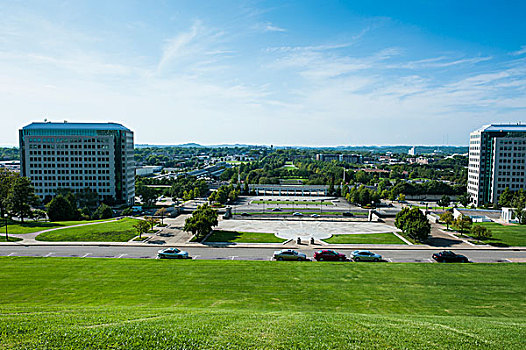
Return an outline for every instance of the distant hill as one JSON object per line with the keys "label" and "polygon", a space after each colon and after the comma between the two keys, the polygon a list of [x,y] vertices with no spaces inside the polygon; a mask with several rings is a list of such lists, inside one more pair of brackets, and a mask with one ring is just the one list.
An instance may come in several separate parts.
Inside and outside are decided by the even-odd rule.
{"label": "distant hill", "polygon": [[[373,145],[369,146],[324,146],[320,147],[312,146],[274,146],[275,149],[297,149],[333,151],[350,151],[363,152],[382,153],[391,152],[395,154],[407,154],[409,150],[414,146],[402,145],[376,146]],[[153,148],[175,147],[186,148],[233,148],[237,147],[244,148],[264,148],[270,146],[264,145],[230,144],[210,145],[202,145],[195,143],[184,143],[186,144],[172,145],[162,145],[140,144],[135,145],[136,148],[144,148],[148,147]],[[422,146],[415,145],[418,154],[429,154],[433,153],[454,154],[461,154],[468,153],[469,149],[467,146],[445,146],[443,145],[429,146],[430,145]]]}

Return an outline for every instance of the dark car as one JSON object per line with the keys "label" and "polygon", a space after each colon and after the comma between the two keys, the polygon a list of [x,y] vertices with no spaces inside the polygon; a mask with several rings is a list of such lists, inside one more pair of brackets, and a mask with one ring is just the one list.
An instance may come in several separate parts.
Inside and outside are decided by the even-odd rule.
{"label": "dark car", "polygon": [[343,212],[343,213],[342,215],[346,217],[352,217],[354,216],[353,213],[349,212]]}
{"label": "dark car", "polygon": [[242,215],[240,216],[250,216],[250,214],[246,212],[244,212],[240,214]]}
{"label": "dark car", "polygon": [[449,251],[441,251],[443,252],[436,253],[432,255],[432,258],[438,262],[456,262],[465,263],[469,262],[469,260],[466,256],[454,253],[455,252]]}
{"label": "dark car", "polygon": [[345,261],[347,260],[346,255],[337,252],[333,250],[321,250],[314,253],[314,259],[318,261]]}

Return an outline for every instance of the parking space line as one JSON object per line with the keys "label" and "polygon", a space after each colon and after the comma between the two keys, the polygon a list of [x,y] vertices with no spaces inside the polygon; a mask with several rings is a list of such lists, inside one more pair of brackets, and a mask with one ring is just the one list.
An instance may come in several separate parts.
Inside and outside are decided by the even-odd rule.
{"label": "parking space line", "polygon": [[51,252],[47,254],[43,257],[48,257],[52,255],[54,253],[52,252]]}
{"label": "parking space line", "polygon": [[10,257],[8,256],[12,256],[16,253],[13,252],[8,255],[6,256]]}
{"label": "parking space line", "polygon": [[434,261],[435,260],[429,259],[425,259],[426,262],[433,263]]}
{"label": "parking space line", "polygon": [[392,262],[392,259],[390,258],[385,258],[385,260],[389,261],[387,262]]}
{"label": "parking space line", "polygon": [[83,255],[82,258],[86,258],[87,256],[93,254],[91,253],[87,253]]}
{"label": "parking space line", "polygon": [[230,256],[228,257],[232,259],[230,260],[233,260],[237,257],[239,256]]}
{"label": "parking space line", "polygon": [[192,257],[192,259],[196,259],[202,255],[196,255]]}
{"label": "parking space line", "polygon": [[124,254],[120,254],[117,258],[121,258],[126,255],[127,255],[125,252]]}

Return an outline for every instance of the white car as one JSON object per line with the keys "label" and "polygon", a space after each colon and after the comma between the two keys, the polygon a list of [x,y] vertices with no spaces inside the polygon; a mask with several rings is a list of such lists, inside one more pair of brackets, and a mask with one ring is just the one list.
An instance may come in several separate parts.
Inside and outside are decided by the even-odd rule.
{"label": "white car", "polygon": [[299,216],[299,217],[303,216],[303,214],[299,212],[295,212],[291,215],[295,216]]}

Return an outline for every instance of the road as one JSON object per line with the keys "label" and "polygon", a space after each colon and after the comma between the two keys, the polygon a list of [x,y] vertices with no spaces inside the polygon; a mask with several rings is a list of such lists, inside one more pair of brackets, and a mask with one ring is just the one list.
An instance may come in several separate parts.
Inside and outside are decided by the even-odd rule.
{"label": "road", "polygon": [[[25,256],[48,257],[77,257],[132,258],[155,258],[158,247],[108,246],[6,246],[0,247],[0,256]],[[275,248],[235,248],[193,247],[186,249],[194,259],[221,260],[270,260]],[[457,252],[466,256],[473,262],[526,262],[526,250],[468,250],[464,249]],[[375,252],[380,253],[388,262],[432,262],[431,255],[434,250],[415,249],[411,250],[390,250],[376,249]],[[306,247],[298,250],[312,257],[315,249]],[[352,250],[339,250],[348,256]]]}

